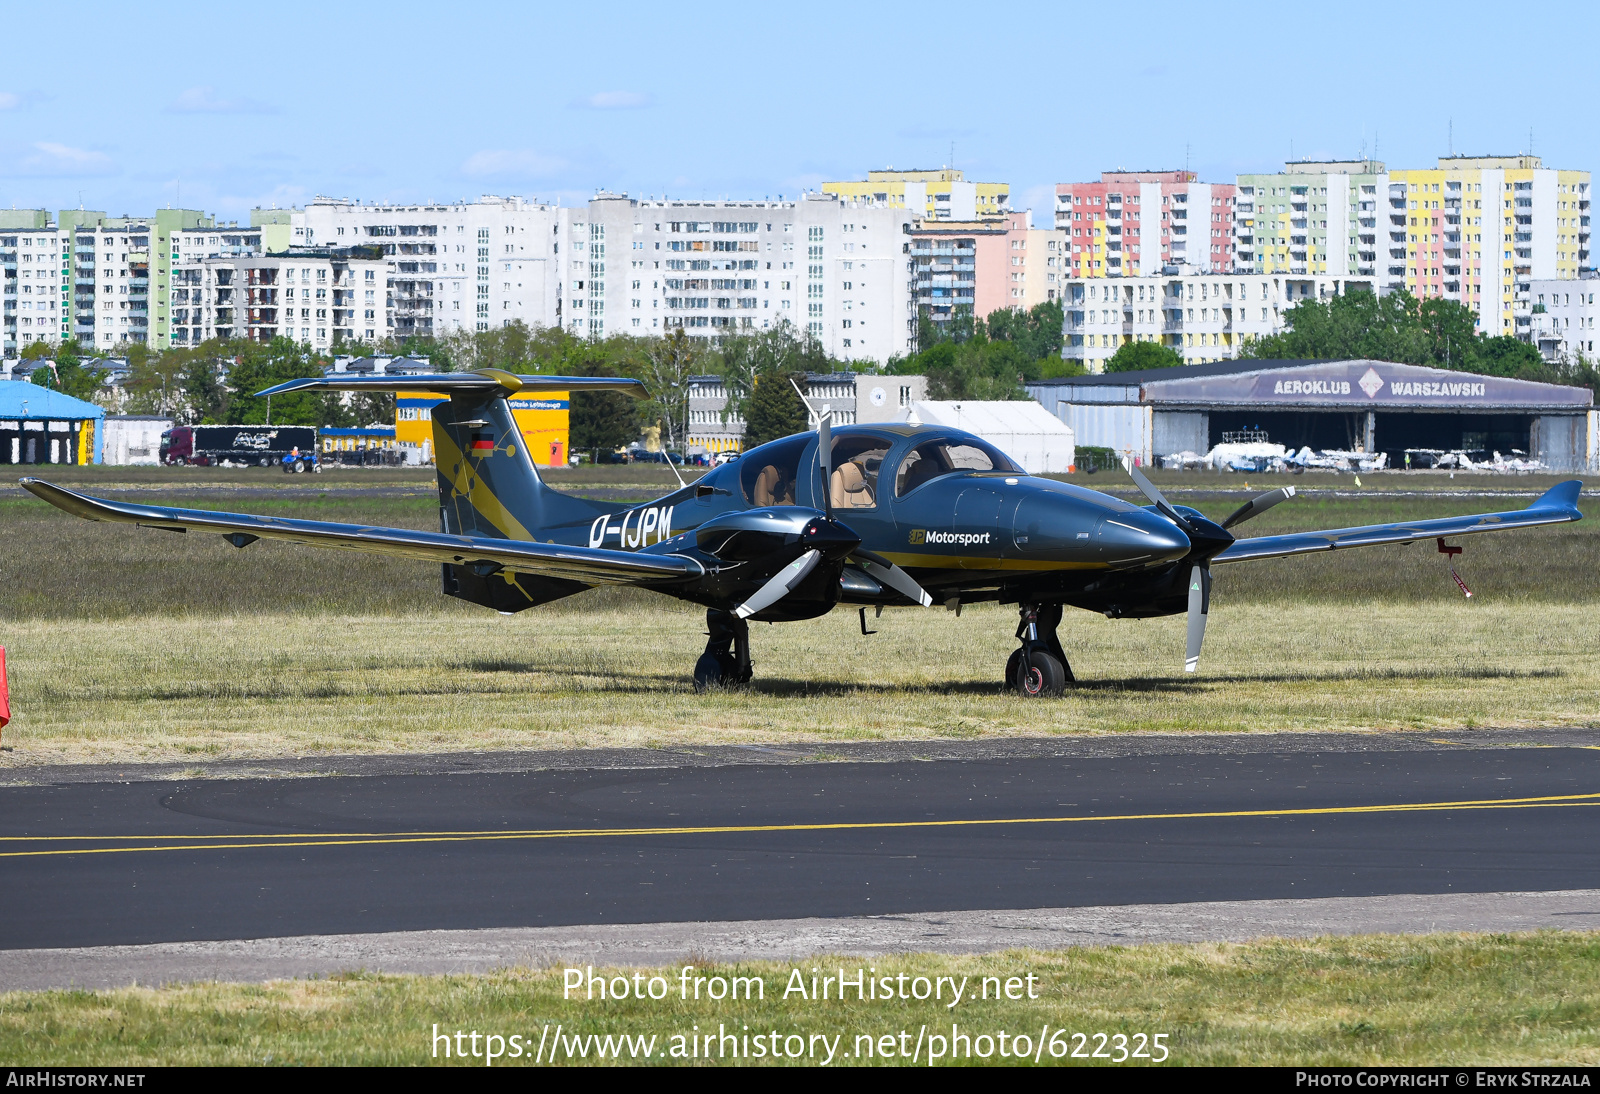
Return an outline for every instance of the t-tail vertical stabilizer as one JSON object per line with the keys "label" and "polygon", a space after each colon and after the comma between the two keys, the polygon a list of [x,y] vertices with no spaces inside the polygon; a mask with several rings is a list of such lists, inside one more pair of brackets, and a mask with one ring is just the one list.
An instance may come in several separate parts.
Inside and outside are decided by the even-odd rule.
{"label": "t-tail vertical stabilizer", "polygon": [[[439,495],[441,532],[475,537],[586,544],[592,522],[615,507],[565,495],[548,487],[540,479],[507,400],[518,393],[570,391],[621,391],[642,399],[646,394],[640,381],[620,378],[520,375],[494,368],[471,372],[428,375],[355,377],[336,375],[290,381],[260,394],[313,390],[385,391],[444,394],[448,398],[432,409],[433,443]],[[575,582],[484,573],[446,564],[443,575],[444,592],[504,611],[513,611],[581,590],[584,586]]]}

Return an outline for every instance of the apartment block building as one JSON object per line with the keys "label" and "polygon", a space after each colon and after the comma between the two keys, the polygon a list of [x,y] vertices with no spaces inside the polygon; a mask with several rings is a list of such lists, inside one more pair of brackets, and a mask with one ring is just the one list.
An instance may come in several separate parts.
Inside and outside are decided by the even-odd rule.
{"label": "apartment block building", "polygon": [[277,235],[287,223],[287,237],[293,247],[329,247],[378,246],[391,266],[385,279],[382,315],[375,316],[377,337],[440,336],[455,331],[483,331],[519,320],[533,326],[557,326],[560,316],[563,227],[568,212],[551,203],[489,195],[472,202],[445,204],[364,204],[318,196],[302,210],[255,210],[252,216],[266,235]]}
{"label": "apartment block building", "polygon": [[1054,226],[1067,234],[1072,250],[1072,274],[1082,277],[1157,276],[1167,267],[1187,265],[1205,273],[1226,273],[1234,270],[1236,185],[1200,183],[1196,174],[1186,171],[1104,171],[1099,182],[1057,184]]}
{"label": "apartment block building", "polygon": [[695,339],[768,329],[786,321],[818,341],[828,353],[846,360],[880,361],[908,350],[914,326],[905,254],[912,215],[906,210],[814,192],[795,202],[642,200],[602,192],[583,210],[572,211],[564,320],[569,331],[597,336],[613,333],[662,335],[679,329]]}
{"label": "apartment block building", "polygon": [[64,294],[68,257],[63,254],[60,239],[45,210],[0,210],[0,264],[5,279],[0,297],[4,325],[0,325],[0,357],[11,357],[34,341],[57,342],[62,336],[63,319],[70,314],[70,293]]}
{"label": "apartment block building", "polygon": [[1385,226],[1381,222],[1388,178],[1384,164],[1375,160],[1305,161],[1286,162],[1284,172],[1238,175],[1238,201],[1236,221],[1237,271],[1269,274],[1378,277]]}
{"label": "apartment block building", "polygon": [[[914,402],[926,399],[927,377],[919,375],[882,375],[874,373],[839,372],[835,373],[808,373],[800,386],[806,401],[811,428],[816,428],[822,413],[831,411],[834,426],[899,421]],[[712,453],[741,451],[746,422],[735,413],[727,413],[729,394],[722,378],[714,375],[690,376],[688,389],[689,441],[691,448],[698,447]]]}
{"label": "apartment block building", "polygon": [[1202,363],[1234,358],[1245,341],[1284,330],[1283,314],[1306,299],[1324,300],[1347,291],[1375,291],[1371,281],[1320,276],[1290,277],[1279,275],[1211,275],[1190,273],[1150,277],[1074,279],[1066,286],[1063,357],[1083,362],[1088,372],[1103,372],[1105,363],[1124,343],[1151,342],[1171,347],[1188,363]]}
{"label": "apartment block building", "polygon": [[967,181],[962,171],[949,168],[934,170],[893,170],[869,171],[867,181],[824,182],[822,191],[856,203],[885,205],[891,208],[906,209],[919,218],[968,221],[1001,215],[1008,211],[1011,185],[1004,183]]}
{"label": "apartment block building", "polygon": [[980,319],[997,310],[1011,308],[1027,309],[1041,302],[1061,299],[1068,278],[1069,244],[1066,230],[1031,228],[1027,211],[976,221],[921,220],[912,225],[909,253],[913,308],[924,311],[935,324],[945,326],[961,309]]}
{"label": "apartment block building", "polygon": [[397,310],[392,301],[408,290],[395,288],[391,262],[378,246],[359,246],[346,248],[291,248],[280,256],[249,253],[197,255],[174,270],[171,315],[173,345],[193,345],[215,338],[265,342],[281,335],[326,353],[349,341],[374,342],[383,335],[385,317]]}
{"label": "apartment block building", "polygon": [[1592,362],[1597,360],[1596,345],[1600,335],[1596,329],[1596,319],[1600,314],[1600,305],[1596,304],[1600,278],[1591,269],[1578,279],[1532,279],[1517,293],[1515,323],[1517,336],[1537,347],[1547,361],[1570,361],[1581,357]]}
{"label": "apartment block building", "polygon": [[1388,285],[1407,288],[1419,298],[1440,297],[1461,301],[1478,313],[1480,331],[1488,335],[1517,334],[1517,294],[1535,280],[1574,280],[1590,258],[1590,172],[1547,168],[1534,156],[1440,157],[1435,168],[1391,171],[1387,185]]}

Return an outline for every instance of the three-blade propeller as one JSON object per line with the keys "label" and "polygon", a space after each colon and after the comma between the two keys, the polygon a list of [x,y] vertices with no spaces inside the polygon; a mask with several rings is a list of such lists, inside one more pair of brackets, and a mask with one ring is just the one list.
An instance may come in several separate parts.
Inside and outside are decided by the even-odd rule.
{"label": "three-blade propeller", "polygon": [[[820,551],[812,548],[784,566],[734,611],[739,618],[746,619],[778,602],[802,583],[823,557]],[[933,599],[906,571],[883,556],[861,549],[857,540],[847,559],[877,581],[924,607],[932,606]],[[833,443],[831,435],[831,409],[820,414],[818,428],[818,460],[824,519],[837,529],[853,536],[835,517],[832,503]]]}
{"label": "three-blade propeller", "polygon": [[1184,530],[1196,547],[1188,579],[1187,630],[1185,672],[1193,673],[1197,671],[1208,619],[1212,580],[1209,566],[1211,558],[1225,549],[1233,538],[1226,531],[1255,517],[1283,501],[1295,496],[1295,488],[1290,485],[1258,495],[1231,514],[1218,526],[1185,515],[1175,508],[1129,459],[1124,461],[1124,467],[1138,488],[1151,502],[1157,510]]}

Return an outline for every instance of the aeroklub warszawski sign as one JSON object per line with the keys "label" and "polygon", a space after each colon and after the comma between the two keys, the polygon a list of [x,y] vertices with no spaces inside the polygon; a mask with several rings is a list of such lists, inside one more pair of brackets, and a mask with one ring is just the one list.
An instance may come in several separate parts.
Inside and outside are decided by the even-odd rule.
{"label": "aeroklub warszawski sign", "polygon": [[1587,389],[1472,374],[1439,369],[1366,360],[1356,360],[1224,375],[1155,381],[1143,385],[1141,401],[1159,405],[1275,405],[1330,409],[1379,409],[1393,411],[1443,410],[1447,411],[1524,410],[1580,411],[1593,405],[1593,394]]}

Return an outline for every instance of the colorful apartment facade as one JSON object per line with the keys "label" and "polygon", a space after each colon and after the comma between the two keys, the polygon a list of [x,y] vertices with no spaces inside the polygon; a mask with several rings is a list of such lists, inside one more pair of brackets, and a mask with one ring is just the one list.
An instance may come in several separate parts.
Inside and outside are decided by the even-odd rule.
{"label": "colorful apartment facade", "polygon": [[1188,171],[1105,171],[1098,182],[1057,184],[1054,226],[1068,237],[1072,274],[1081,277],[1159,276],[1166,267],[1186,265],[1204,273],[1228,273],[1234,269],[1236,185],[1200,183],[1196,174]]}
{"label": "colorful apartment facade", "polygon": [[1027,212],[1017,212],[999,218],[962,222],[924,219],[912,225],[909,244],[912,304],[936,323],[943,326],[962,308],[978,319],[1002,309],[1029,309],[1037,304],[1062,299],[1068,275],[1067,262],[1069,255],[1065,231],[1031,228]]}
{"label": "colorful apartment facade", "polygon": [[1382,209],[1388,182],[1384,164],[1371,160],[1335,161],[1304,161],[1287,163],[1283,172],[1238,175],[1238,203],[1235,223],[1237,271],[1289,275],[1379,277]]}
{"label": "colorful apartment facade", "polygon": [[866,181],[825,182],[822,187],[824,193],[837,195],[842,199],[908,209],[913,215],[930,219],[969,221],[1005,214],[1009,207],[1010,186],[1006,183],[968,182],[960,170],[942,168],[937,170],[869,171]]}
{"label": "colorful apartment facade", "polygon": [[1391,171],[1386,197],[1388,287],[1404,287],[1420,298],[1453,298],[1477,311],[1480,331],[1489,335],[1516,334],[1516,304],[1519,288],[1535,280],[1575,280],[1590,258],[1590,172],[1546,168],[1537,156],[1492,157],[1441,157],[1436,168]]}

